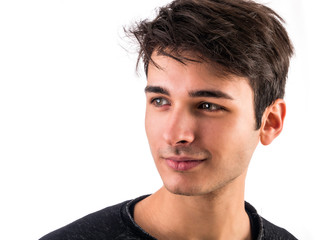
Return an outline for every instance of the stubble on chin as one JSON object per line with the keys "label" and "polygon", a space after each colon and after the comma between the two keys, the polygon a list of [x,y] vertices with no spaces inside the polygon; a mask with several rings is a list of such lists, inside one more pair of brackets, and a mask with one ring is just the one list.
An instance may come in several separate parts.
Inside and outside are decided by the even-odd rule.
{"label": "stubble on chin", "polygon": [[208,185],[204,186],[204,184],[198,183],[195,182],[193,185],[189,183],[189,186],[182,184],[184,183],[176,184],[166,184],[165,179],[163,179],[164,186],[166,190],[172,194],[183,196],[191,197],[195,197],[200,196],[208,198],[213,199],[219,196],[223,195],[224,192],[228,191],[228,186],[230,185],[240,177],[241,176],[237,175],[235,176],[230,176],[225,179],[218,180],[211,182],[211,185]]}

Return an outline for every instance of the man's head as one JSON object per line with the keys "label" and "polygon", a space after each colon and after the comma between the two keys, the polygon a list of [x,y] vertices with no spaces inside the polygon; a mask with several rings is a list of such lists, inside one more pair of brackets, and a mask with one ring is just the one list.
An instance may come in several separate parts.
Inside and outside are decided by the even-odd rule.
{"label": "man's head", "polygon": [[140,43],[140,52],[139,59],[143,59],[148,81],[145,91],[147,96],[146,119],[146,130],[152,154],[165,186],[170,192],[186,195],[201,195],[215,192],[227,185],[240,194],[244,187],[244,181],[249,162],[259,140],[264,144],[268,144],[281,132],[285,113],[285,104],[282,100],[292,47],[286,32],[280,22],[280,17],[270,9],[251,1],[237,0],[177,0],[160,10],[154,21],[144,20],[130,30]]}
{"label": "man's head", "polygon": [[219,70],[221,75],[233,74],[238,76],[247,78],[254,93],[254,103],[256,126],[257,130],[261,125],[261,119],[266,107],[270,106],[275,100],[284,97],[285,85],[289,64],[289,60],[293,52],[293,48],[286,32],[281,23],[282,19],[270,8],[248,0],[177,0],[159,10],[157,17],[151,21],[146,20],[139,23],[129,31],[136,37],[140,45],[139,59],[143,60],[146,73],[148,72],[150,62],[156,65],[151,56],[155,51],[161,55],[169,56],[184,64],[191,61],[203,61],[215,66]]}

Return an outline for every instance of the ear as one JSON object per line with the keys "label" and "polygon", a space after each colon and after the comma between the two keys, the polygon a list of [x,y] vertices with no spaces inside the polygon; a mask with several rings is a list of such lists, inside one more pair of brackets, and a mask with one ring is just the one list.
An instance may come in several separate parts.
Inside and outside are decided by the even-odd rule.
{"label": "ear", "polygon": [[262,122],[260,130],[260,140],[263,145],[267,145],[271,143],[281,132],[283,128],[283,124],[286,113],[286,105],[283,99],[277,99],[273,104],[266,108],[262,118]]}

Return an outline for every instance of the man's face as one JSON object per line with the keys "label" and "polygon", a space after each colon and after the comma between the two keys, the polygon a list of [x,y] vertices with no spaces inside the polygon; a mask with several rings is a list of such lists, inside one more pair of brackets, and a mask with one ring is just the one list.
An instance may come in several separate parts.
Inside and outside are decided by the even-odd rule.
{"label": "man's face", "polygon": [[201,195],[211,193],[225,186],[234,181],[245,178],[247,168],[253,152],[259,140],[259,131],[255,130],[255,122],[253,100],[253,91],[245,78],[235,76],[219,77],[208,64],[191,62],[184,65],[169,57],[153,54],[153,60],[161,67],[158,68],[151,64],[149,65],[146,92],[147,102],[145,122],[146,131],[153,157],[165,187],[172,193],[187,195]]}

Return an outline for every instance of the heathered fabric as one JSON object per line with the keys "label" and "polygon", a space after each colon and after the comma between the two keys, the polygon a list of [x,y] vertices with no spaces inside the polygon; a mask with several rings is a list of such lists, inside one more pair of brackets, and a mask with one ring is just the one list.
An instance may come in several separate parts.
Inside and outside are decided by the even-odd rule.
{"label": "heathered fabric", "polygon": [[[40,240],[156,240],[156,238],[152,237],[136,224],[133,219],[133,209],[135,204],[147,196],[141,196],[139,198],[112,206],[106,208],[86,216],[41,238]],[[258,214],[254,207],[246,202],[245,207],[250,219],[252,234],[254,240],[295,240],[296,238],[287,231],[269,222],[260,216]]]}

